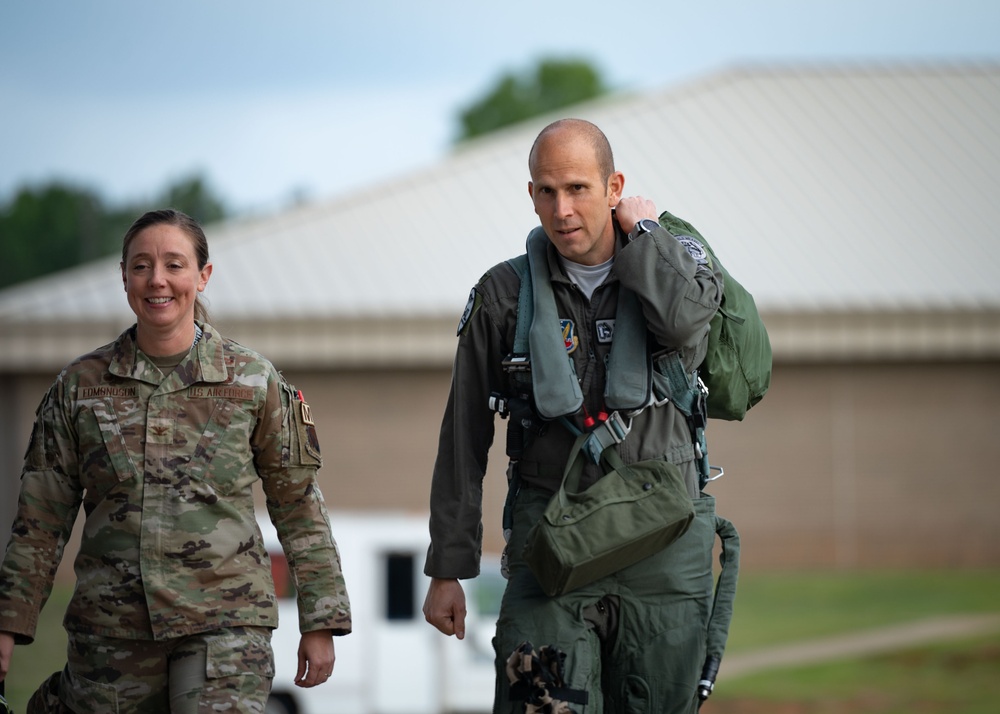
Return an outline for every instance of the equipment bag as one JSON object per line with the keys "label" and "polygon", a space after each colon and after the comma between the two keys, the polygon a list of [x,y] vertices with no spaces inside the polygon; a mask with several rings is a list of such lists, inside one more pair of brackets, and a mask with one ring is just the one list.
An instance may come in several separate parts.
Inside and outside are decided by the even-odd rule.
{"label": "equipment bag", "polygon": [[543,516],[528,533],[523,556],[548,596],[562,595],[635,563],[667,547],[686,532],[694,517],[694,507],[678,467],[664,460],[647,460],[628,465],[623,464],[614,446],[605,449],[601,460],[612,469],[583,492],[578,489],[585,458],[581,450],[589,434],[584,433],[577,437],[570,454],[560,487],[547,506]]}
{"label": "equipment bag", "polygon": [[702,235],[689,223],[665,211],[659,217],[659,224],[679,239],[689,235],[698,241],[710,254],[714,263],[724,275],[724,291],[719,310],[711,321],[707,354],[700,368],[700,375],[708,390],[707,405],[708,417],[729,420],[742,420],[748,410],[762,398],[769,387],[772,367],[772,352],[766,328],[758,312],[752,295],[730,275]]}

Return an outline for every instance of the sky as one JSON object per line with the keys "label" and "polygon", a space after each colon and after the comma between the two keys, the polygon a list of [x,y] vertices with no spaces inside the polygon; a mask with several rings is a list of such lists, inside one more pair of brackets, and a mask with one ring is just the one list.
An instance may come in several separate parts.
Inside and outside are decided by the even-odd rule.
{"label": "sky", "polygon": [[474,0],[170,0],[0,0],[0,205],[20,188],[60,180],[95,190],[109,202],[151,200],[171,182],[201,174],[232,211],[247,214],[272,212],[301,199],[324,199],[369,189],[445,158],[456,135],[460,110],[484,95],[503,72],[525,72],[543,57],[591,61],[612,89],[631,92],[660,91],[739,64],[1000,61],[1000,2],[993,0],[665,0],[481,3]]}

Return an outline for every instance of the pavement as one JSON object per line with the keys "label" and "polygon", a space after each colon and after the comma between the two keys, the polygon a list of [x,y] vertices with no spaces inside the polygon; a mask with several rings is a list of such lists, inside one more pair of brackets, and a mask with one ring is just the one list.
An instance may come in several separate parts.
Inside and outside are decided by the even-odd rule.
{"label": "pavement", "polygon": [[718,677],[730,679],[768,669],[812,664],[853,657],[878,654],[930,643],[1000,632],[1000,614],[976,614],[941,617],[870,630],[724,656]]}

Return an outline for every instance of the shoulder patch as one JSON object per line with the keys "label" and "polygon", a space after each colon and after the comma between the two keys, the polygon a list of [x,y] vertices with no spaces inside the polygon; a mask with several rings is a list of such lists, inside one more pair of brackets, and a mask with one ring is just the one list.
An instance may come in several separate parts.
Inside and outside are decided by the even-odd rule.
{"label": "shoulder patch", "polygon": [[675,237],[681,244],[693,259],[700,265],[707,265],[709,261],[707,252],[699,240],[689,235],[677,235]]}
{"label": "shoulder patch", "polygon": [[468,321],[474,313],[477,302],[478,294],[475,286],[470,292],[467,304],[461,317],[457,330],[457,335],[461,335]]}
{"label": "shoulder patch", "polygon": [[302,391],[289,384],[282,379],[282,387],[288,396],[289,402],[288,407],[292,430],[291,458],[294,465],[301,466],[322,466],[322,458],[315,424],[309,404],[305,401]]}

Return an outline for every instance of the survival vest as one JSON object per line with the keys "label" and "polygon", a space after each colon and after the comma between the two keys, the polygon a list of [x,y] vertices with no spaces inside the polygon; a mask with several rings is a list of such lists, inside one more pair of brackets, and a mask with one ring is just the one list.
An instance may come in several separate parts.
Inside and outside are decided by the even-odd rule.
{"label": "survival vest", "polygon": [[[631,430],[631,418],[647,407],[664,405],[669,401],[684,414],[691,429],[691,459],[696,461],[702,487],[711,479],[710,470],[722,470],[709,465],[705,435],[706,418],[706,391],[696,372],[686,372],[678,353],[673,351],[651,356],[647,332],[638,297],[624,286],[620,286],[615,322],[615,333],[608,359],[604,403],[611,412],[604,421],[593,426],[583,450],[592,463],[599,463],[603,451],[612,444],[621,443]],[[547,261],[548,237],[540,226],[528,234],[526,254],[508,261],[520,278],[517,321],[511,355],[504,362],[504,369],[522,393],[531,394],[534,411],[544,420],[558,420],[569,430],[578,436],[578,429],[565,417],[577,413],[584,401],[572,359],[567,353],[562,339]],[[508,425],[508,446],[518,442],[524,418],[517,418]],[[516,409],[513,399],[504,408]]]}

